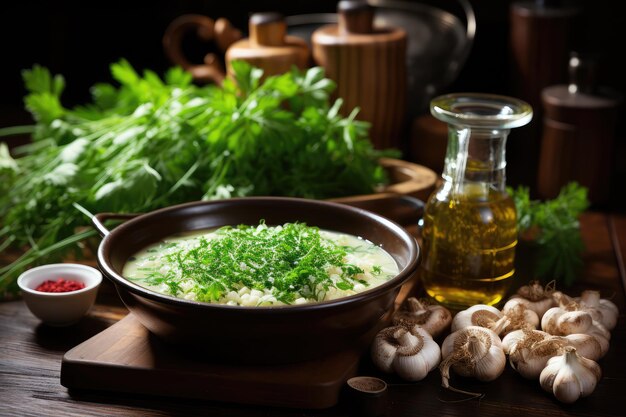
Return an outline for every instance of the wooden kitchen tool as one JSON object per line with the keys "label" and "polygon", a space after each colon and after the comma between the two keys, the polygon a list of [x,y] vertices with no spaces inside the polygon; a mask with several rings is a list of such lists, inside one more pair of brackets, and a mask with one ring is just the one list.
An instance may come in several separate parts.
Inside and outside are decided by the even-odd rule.
{"label": "wooden kitchen tool", "polygon": [[581,8],[562,5],[560,0],[538,0],[532,1],[523,0],[513,2],[510,7],[510,42],[512,59],[511,72],[511,79],[514,95],[530,103],[536,113],[541,104],[541,92],[544,87],[567,82],[567,64],[569,53],[575,46],[575,30],[577,26],[577,21],[581,14]]}
{"label": "wooden kitchen tool", "polygon": [[262,69],[265,77],[282,74],[291,70],[292,65],[302,69],[308,68],[310,61],[309,49],[305,41],[297,37],[287,35],[287,27],[284,17],[278,13],[255,13],[249,20],[249,38],[240,40],[232,44],[226,52],[226,64],[228,74],[232,76],[233,72],[231,63],[235,60],[242,60]]}
{"label": "wooden kitchen tool", "polygon": [[273,406],[304,408],[327,408],[336,404],[344,381],[356,374],[360,355],[358,351],[345,351],[319,360],[298,364],[266,366],[234,366],[196,360],[187,353],[178,352],[151,335],[131,313],[119,322],[64,354],[61,371],[61,384],[72,390],[90,390],[152,395]]}
{"label": "wooden kitchen tool", "polygon": [[513,96],[525,100],[533,107],[534,117],[528,125],[512,134],[512,139],[507,146],[510,157],[508,174],[514,182],[533,184],[537,182],[542,122],[541,92],[544,87],[567,82],[567,61],[569,52],[576,44],[576,30],[581,12],[581,8],[568,5],[560,0],[518,0],[511,3],[509,16],[510,56],[510,82]]}
{"label": "wooden kitchen tool", "polygon": [[201,82],[212,82],[220,85],[225,77],[223,66],[215,54],[210,53],[205,56],[203,64],[196,64],[187,59],[182,49],[182,40],[188,33],[193,32],[203,41],[214,41],[220,51],[224,52],[236,41],[242,38],[242,33],[237,29],[225,18],[220,18],[215,21],[207,16],[192,14],[187,14],[174,19],[166,29],[163,39],[163,45],[165,53],[172,63],[180,66],[191,73],[195,80]]}
{"label": "wooden kitchen tool", "polygon": [[569,60],[570,83],[546,87],[541,94],[545,114],[539,164],[538,193],[543,198],[554,198],[565,184],[571,181],[576,181],[588,188],[590,203],[597,205],[605,205],[609,201],[613,151],[617,126],[618,108],[622,99],[617,93],[596,87],[594,82],[595,65],[592,60],[573,54]]}
{"label": "wooden kitchen tool", "polygon": [[360,110],[356,118],[371,123],[370,136],[376,148],[401,147],[401,138],[406,109],[406,93],[407,85],[406,62],[407,35],[404,30],[396,28],[383,28],[373,27],[374,9],[364,1],[339,1],[338,9],[339,23],[324,26],[316,30],[312,35],[313,55],[315,62],[325,68],[327,76],[337,83],[336,95],[344,100],[343,110],[349,113],[357,106]]}

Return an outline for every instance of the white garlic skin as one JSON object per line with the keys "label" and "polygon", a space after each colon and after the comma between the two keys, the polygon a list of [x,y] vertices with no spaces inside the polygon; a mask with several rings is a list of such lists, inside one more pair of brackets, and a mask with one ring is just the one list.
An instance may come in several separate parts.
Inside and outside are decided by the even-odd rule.
{"label": "white garlic skin", "polygon": [[515,299],[511,299],[502,307],[502,314],[512,319],[513,318],[519,316],[521,313],[523,323],[515,323],[517,328],[513,328],[514,323],[513,322],[506,328],[504,333],[505,335],[513,331],[520,329],[520,324],[523,328],[532,329],[536,329],[539,327],[540,321],[538,314],[527,306],[529,304],[522,302],[520,298]]}
{"label": "white garlic skin", "polygon": [[528,331],[518,330],[511,333],[504,338],[503,345],[505,352],[509,354],[509,360],[511,367],[515,370],[522,376],[529,379],[537,378],[550,358],[560,353],[561,344],[557,341],[548,341],[553,337],[544,332],[535,330]]}
{"label": "white garlic skin", "polygon": [[593,319],[602,324],[609,332],[615,328],[619,314],[619,311],[616,305],[609,300],[600,298],[600,293],[597,291],[587,290],[582,292],[581,297],[576,299],[581,309],[590,313]]}
{"label": "white garlic skin", "polygon": [[376,337],[372,346],[371,355],[374,365],[383,372],[394,373],[407,381],[418,381],[422,379],[440,363],[441,353],[439,346],[426,331],[418,326],[408,329],[402,326],[395,326],[381,330]]}
{"label": "white garlic skin", "polygon": [[514,295],[509,299],[516,299],[527,305],[527,307],[536,313],[540,319],[547,310],[557,305],[556,301],[552,297],[552,290],[548,290],[537,281],[533,281],[528,285],[520,287],[515,295]]}
{"label": "white garlic skin", "polygon": [[564,336],[569,334],[582,333],[586,333],[592,325],[592,318],[589,313],[582,311],[567,311],[559,307],[553,307],[544,314],[541,321],[541,326],[542,330],[552,335]]}
{"label": "white garlic skin", "polygon": [[608,341],[603,338],[606,343],[604,347],[598,337],[587,334],[573,334],[562,337],[552,336],[565,339],[565,345],[574,347],[580,356],[596,361],[603,357],[608,349]]}
{"label": "white garlic skin", "polygon": [[584,333],[594,337],[600,345],[602,353],[601,357],[605,355],[608,351],[610,338],[611,336],[607,329],[599,323],[593,320],[591,327]]}
{"label": "white garlic skin", "polygon": [[464,366],[460,363],[455,363],[451,365],[452,369],[458,374],[465,377],[473,377],[481,381],[490,381],[494,380],[501,375],[505,368],[506,358],[502,348],[501,341],[497,334],[490,330],[479,326],[470,326],[449,334],[442,344],[441,351],[443,360],[454,353],[455,341],[464,332],[475,332],[484,333],[491,340],[490,346],[483,357],[477,359],[472,367],[468,367]]}
{"label": "white garlic skin", "polygon": [[589,312],[579,309],[580,307],[573,299],[563,294],[556,294],[562,307],[555,307],[547,311],[542,320],[542,329],[547,332],[553,335],[564,336],[581,333],[591,335],[595,337],[601,347],[601,357],[607,353],[611,336],[610,332],[600,323],[594,320]]}
{"label": "white garlic skin", "polygon": [[393,366],[395,373],[400,377],[409,381],[419,381],[425,378],[429,372],[436,368],[440,362],[441,358],[441,352],[437,343],[430,339],[430,342],[426,342],[420,354],[409,356],[397,356]]}
{"label": "white garlic skin", "polygon": [[398,325],[409,326],[418,325],[428,332],[434,338],[439,336],[449,327],[452,320],[452,313],[446,308],[437,304],[425,304],[421,302],[414,297],[411,297],[406,300],[398,311],[393,315],[393,325]]}
{"label": "white garlic skin", "polygon": [[[495,307],[487,305],[477,304],[457,313],[452,320],[451,332],[455,332],[462,329],[472,326],[478,326],[488,328],[492,330],[495,330],[498,335],[504,328],[504,325],[500,325],[496,328],[496,323],[503,318],[503,314]],[[480,320],[476,320],[479,315],[483,315],[484,319]]]}
{"label": "white garlic skin", "polygon": [[567,348],[566,352],[562,355],[554,357],[549,360],[547,365],[540,375],[540,383],[543,389],[548,392],[552,392],[557,399],[564,403],[574,403],[578,398],[590,395],[594,390],[601,377],[601,370],[598,364],[577,354],[575,348]]}
{"label": "white garlic skin", "polygon": [[505,352],[509,354],[509,361],[512,367],[522,376],[529,379],[534,379],[538,377],[550,358],[562,354],[563,350],[569,347],[575,348],[581,356],[589,359],[596,360],[602,356],[602,352],[601,347],[595,337],[585,334],[576,334],[565,336],[552,336],[544,332],[538,331],[516,331],[505,337],[503,341],[503,345]]}
{"label": "white garlic skin", "polygon": [[551,336],[547,333],[539,330],[523,331],[525,330],[516,330],[509,333],[502,339],[502,346],[505,353],[509,354],[512,348],[527,337],[527,333],[535,334],[537,339],[542,340],[549,338]]}

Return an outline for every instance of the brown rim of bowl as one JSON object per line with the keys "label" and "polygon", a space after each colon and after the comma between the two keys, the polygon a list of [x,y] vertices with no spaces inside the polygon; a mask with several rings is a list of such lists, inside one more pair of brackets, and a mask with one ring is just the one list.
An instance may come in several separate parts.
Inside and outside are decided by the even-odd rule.
{"label": "brown rim of bowl", "polygon": [[[286,312],[323,309],[361,301],[369,298],[376,294],[385,292],[405,283],[418,268],[421,252],[415,238],[397,223],[377,214],[363,209],[326,201],[286,197],[245,197],[222,200],[217,200],[186,203],[167,207],[139,215],[135,218],[128,220],[114,228],[100,243],[97,254],[97,262],[104,275],[113,280],[116,285],[121,285],[131,292],[152,300],[182,307],[194,306],[203,309],[231,309],[235,311],[254,311],[260,314],[275,314],[279,311]],[[356,294],[322,302],[296,305],[285,305],[260,307],[234,306],[196,301],[183,299],[159,293],[140,286],[116,273],[104,260],[103,249],[110,241],[137,223],[144,221],[147,217],[192,207],[231,202],[236,203],[240,201],[249,202],[253,200],[257,201],[294,202],[334,208],[351,212],[357,216],[372,219],[382,224],[406,240],[409,246],[409,257],[410,261],[397,275],[386,282],[373,288]]]}

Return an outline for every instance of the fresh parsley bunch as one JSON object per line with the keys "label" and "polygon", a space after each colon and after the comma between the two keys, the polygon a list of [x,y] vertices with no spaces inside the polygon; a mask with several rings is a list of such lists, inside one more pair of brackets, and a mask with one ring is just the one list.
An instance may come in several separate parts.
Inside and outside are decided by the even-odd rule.
{"label": "fresh parsley bunch", "polygon": [[581,257],[584,247],[580,232],[579,215],[587,209],[589,205],[586,188],[581,186],[577,182],[572,182],[563,187],[556,198],[544,201],[530,199],[528,187],[519,187],[514,190],[509,187],[509,193],[514,199],[517,211],[519,234],[528,238],[536,245],[538,258],[534,272],[537,277],[549,281],[554,280],[559,281],[567,287],[575,281],[583,263]]}
{"label": "fresh parsley bunch", "polygon": [[376,151],[368,139],[368,124],[355,120],[356,108],[347,118],[340,115],[341,99],[331,103],[330,96],[335,84],[317,67],[301,72],[297,70],[262,80],[262,71],[241,62],[233,62],[235,81],[226,80],[223,87],[194,85],[189,74],[178,67],[169,70],[162,79],[150,70],[139,74],[123,59],[111,66],[111,73],[119,85],[97,84],[91,89],[92,103],[71,109],[65,108],[59,99],[66,83],[61,75],[52,76],[48,70],[39,66],[22,73],[29,93],[24,102],[38,123],[30,129],[19,127],[0,129],[0,136],[32,130],[33,143],[15,149],[13,159],[4,143],[0,147],[0,252],[10,247],[24,252],[23,256],[13,263],[0,267],[0,292],[15,283],[15,276],[27,266],[61,257],[73,248],[80,254],[79,243],[95,234],[83,212],[142,212],[187,201],[257,195],[282,195],[315,198],[327,198],[372,192],[387,180],[378,158],[396,153]]}

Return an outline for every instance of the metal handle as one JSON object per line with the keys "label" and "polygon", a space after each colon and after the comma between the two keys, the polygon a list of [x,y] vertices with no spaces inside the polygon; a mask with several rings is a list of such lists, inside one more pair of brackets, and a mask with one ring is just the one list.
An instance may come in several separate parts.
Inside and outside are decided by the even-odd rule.
{"label": "metal handle", "polygon": [[101,237],[106,237],[111,231],[104,226],[104,222],[111,219],[124,220],[128,220],[136,217],[141,214],[135,213],[122,214],[116,213],[101,213],[94,215],[91,219],[93,225],[98,231]]}

